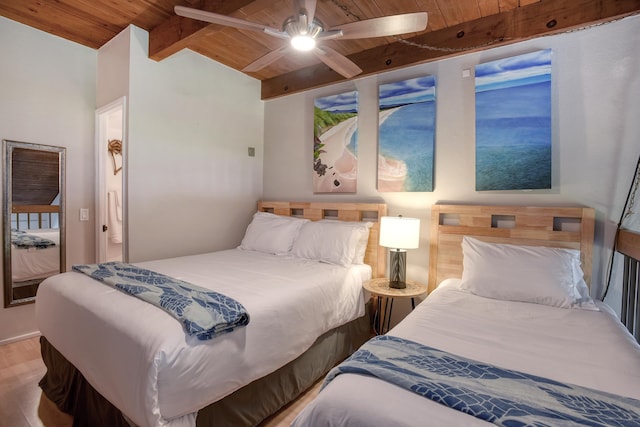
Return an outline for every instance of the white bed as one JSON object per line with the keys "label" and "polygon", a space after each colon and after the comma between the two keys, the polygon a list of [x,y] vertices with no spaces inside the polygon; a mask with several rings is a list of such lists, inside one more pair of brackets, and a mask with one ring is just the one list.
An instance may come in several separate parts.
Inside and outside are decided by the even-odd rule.
{"label": "white bed", "polygon": [[[585,277],[590,277],[590,256],[590,241],[593,235],[593,211],[584,209],[573,210],[546,208],[479,207],[436,205],[432,213],[431,260],[434,279],[441,278],[439,286],[401,322],[387,334],[406,339],[460,356],[501,367],[640,400],[640,347],[606,305],[596,302],[597,310],[585,299],[579,307],[564,308],[538,303],[489,298],[472,293],[459,277],[469,278],[462,269],[460,244],[464,235],[492,242],[568,247],[582,250]],[[487,426],[492,424],[448,407],[389,383],[370,376],[344,373],[335,377],[301,413],[291,425],[320,427],[389,425],[398,426]],[[556,230],[559,217],[579,218],[578,229],[570,231]],[[496,219],[514,221],[507,229],[496,227]],[[453,224],[448,223],[453,216]]]}
{"label": "white bed", "polygon": [[45,278],[60,272],[60,248],[59,244],[60,229],[29,229],[24,232],[45,239],[51,240],[56,245],[45,248],[20,248],[13,244],[11,248],[12,276],[14,284]]}
{"label": "white bed", "polygon": [[[255,217],[240,248],[206,254],[140,263],[134,265],[219,292],[240,302],[249,311],[249,325],[205,342],[186,335],[181,325],[162,310],[77,272],[69,272],[49,278],[40,285],[36,301],[36,314],[39,327],[45,339],[75,367],[100,395],[116,407],[128,421],[138,426],[195,426],[198,410],[275,371],[302,355],[322,335],[365,315],[365,297],[361,283],[377,274],[377,248],[367,247],[369,263],[342,265],[301,258],[292,253],[274,254],[255,249],[265,241],[249,238],[251,227],[257,222]],[[327,205],[299,204],[286,207],[288,214],[321,219],[343,210],[341,204]],[[361,210],[372,206],[352,204],[349,210],[351,219],[362,221]],[[276,211],[283,205],[262,202],[259,210]],[[385,213],[385,205],[374,205],[375,216]],[[370,234],[377,242],[377,223]],[[267,246],[280,238],[273,235]],[[297,242],[302,238],[302,228]]]}

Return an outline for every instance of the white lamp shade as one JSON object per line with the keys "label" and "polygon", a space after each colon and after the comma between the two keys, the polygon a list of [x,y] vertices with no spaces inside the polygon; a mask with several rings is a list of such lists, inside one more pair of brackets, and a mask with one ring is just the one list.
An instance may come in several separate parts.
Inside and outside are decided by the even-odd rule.
{"label": "white lamp shade", "polygon": [[414,249],[419,247],[420,229],[420,220],[417,218],[397,217],[385,216],[381,218],[379,244],[384,247],[396,249]]}

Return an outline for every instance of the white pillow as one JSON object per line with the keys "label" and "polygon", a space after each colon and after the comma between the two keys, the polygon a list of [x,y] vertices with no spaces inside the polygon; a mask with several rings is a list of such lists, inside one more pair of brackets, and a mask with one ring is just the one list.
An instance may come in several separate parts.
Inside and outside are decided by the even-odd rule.
{"label": "white pillow", "polygon": [[303,224],[310,220],[298,218],[278,215],[262,212],[256,212],[253,217],[252,221],[247,228],[243,239],[239,247],[240,249],[251,250],[273,254],[282,255],[290,253],[293,244]]}
{"label": "white pillow", "polygon": [[348,222],[330,221],[313,221],[304,224],[297,238],[294,243],[291,251],[292,255],[302,258],[330,263],[345,266],[352,265],[357,258],[359,246],[363,238],[363,229],[367,229],[367,239],[368,237],[368,227],[355,226]]}
{"label": "white pillow", "polygon": [[575,270],[576,264],[579,268],[579,251],[569,249],[488,243],[464,235],[462,243],[463,259],[463,270],[461,288],[481,296],[497,299],[527,302],[567,308],[576,306],[582,298],[577,288],[578,276],[582,279],[582,273]]}
{"label": "white pillow", "polygon": [[357,240],[356,244],[355,255],[352,261],[352,264],[364,264],[364,260],[369,239],[370,230],[374,223],[370,222],[344,221],[327,220],[325,219],[318,222],[330,222],[339,224],[346,227],[351,227],[356,234]]}

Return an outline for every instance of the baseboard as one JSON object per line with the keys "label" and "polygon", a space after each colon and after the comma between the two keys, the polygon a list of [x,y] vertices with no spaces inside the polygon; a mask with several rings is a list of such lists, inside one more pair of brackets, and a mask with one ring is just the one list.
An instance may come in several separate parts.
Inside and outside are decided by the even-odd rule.
{"label": "baseboard", "polygon": [[9,338],[4,340],[0,340],[0,346],[1,346],[28,339],[40,336],[41,335],[40,331],[35,331],[30,333],[14,337]]}

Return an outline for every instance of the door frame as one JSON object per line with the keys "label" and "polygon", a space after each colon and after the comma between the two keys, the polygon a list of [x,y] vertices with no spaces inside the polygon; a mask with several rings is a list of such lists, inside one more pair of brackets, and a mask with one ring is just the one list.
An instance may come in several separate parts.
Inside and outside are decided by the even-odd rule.
{"label": "door frame", "polygon": [[96,172],[97,176],[96,183],[95,215],[96,263],[107,261],[108,234],[101,229],[107,222],[107,195],[105,174],[109,172],[106,168],[108,152],[108,138],[107,133],[108,119],[110,114],[120,109],[122,113],[122,192],[121,196],[122,204],[122,258],[123,262],[128,262],[128,233],[127,220],[128,216],[127,201],[127,154],[128,150],[127,131],[126,95],[96,109],[95,122]]}

